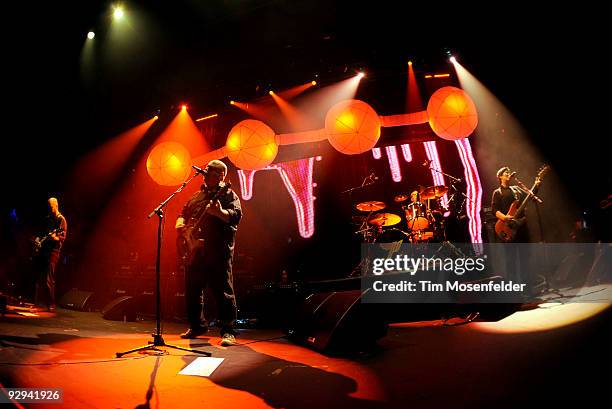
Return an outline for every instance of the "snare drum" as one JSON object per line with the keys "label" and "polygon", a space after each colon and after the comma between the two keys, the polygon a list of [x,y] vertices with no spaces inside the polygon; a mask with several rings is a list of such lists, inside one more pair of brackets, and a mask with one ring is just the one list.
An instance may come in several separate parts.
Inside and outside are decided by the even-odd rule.
{"label": "snare drum", "polygon": [[405,213],[407,221],[408,229],[413,231],[416,230],[422,230],[427,229],[429,225],[429,221],[427,217],[427,209],[424,203],[418,202],[412,202],[405,207]]}

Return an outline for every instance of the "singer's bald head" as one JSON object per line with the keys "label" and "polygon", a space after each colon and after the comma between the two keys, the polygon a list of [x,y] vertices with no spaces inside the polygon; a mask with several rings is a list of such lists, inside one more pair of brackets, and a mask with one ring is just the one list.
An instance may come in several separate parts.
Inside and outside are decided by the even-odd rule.
{"label": "singer's bald head", "polygon": [[59,208],[58,199],[54,197],[50,197],[48,200],[48,202],[49,208],[52,214],[56,214],[59,213]]}

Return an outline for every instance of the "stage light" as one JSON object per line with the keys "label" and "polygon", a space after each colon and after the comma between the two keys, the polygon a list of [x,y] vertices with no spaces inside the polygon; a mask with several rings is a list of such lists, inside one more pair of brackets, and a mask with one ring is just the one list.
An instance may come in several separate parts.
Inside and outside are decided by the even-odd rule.
{"label": "stage light", "polygon": [[270,95],[274,95],[274,93],[271,89],[269,92]]}
{"label": "stage light", "polygon": [[187,105],[185,104],[184,103],[181,107],[181,108],[183,111],[187,110]]}
{"label": "stage light", "polygon": [[158,114],[157,116],[156,114],[153,118],[154,120],[158,120],[159,118]]}
{"label": "stage light", "polygon": [[93,31],[89,31],[87,35],[88,40],[89,39],[93,39],[95,37],[95,33]]}
{"label": "stage light", "polygon": [[117,20],[119,20],[123,18],[124,16],[124,12],[122,8],[123,7],[117,6],[115,8],[114,6],[113,17]]}
{"label": "stage light", "polygon": [[314,87],[317,83],[317,82],[313,80],[311,83]]}
{"label": "stage light", "polygon": [[413,62],[412,64],[412,61],[408,61],[408,65],[411,66],[412,66]]}
{"label": "stage light", "polygon": [[218,117],[218,114],[213,114],[200,118],[196,119],[196,122],[198,122],[202,121],[216,117]]}
{"label": "stage light", "polygon": [[235,101],[234,100],[230,100],[230,104],[233,105],[235,105]]}
{"label": "stage light", "polygon": [[359,77],[360,79],[365,77],[365,73],[363,72],[359,72],[357,75],[358,79]]}
{"label": "stage light", "polygon": [[454,64],[457,63],[456,58],[453,56],[452,55],[449,59],[450,62]]}

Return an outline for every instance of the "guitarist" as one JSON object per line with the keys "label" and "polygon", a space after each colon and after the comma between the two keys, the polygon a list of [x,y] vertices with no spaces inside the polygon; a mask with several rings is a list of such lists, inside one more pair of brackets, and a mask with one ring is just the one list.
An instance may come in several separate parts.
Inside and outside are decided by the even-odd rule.
{"label": "guitarist", "polygon": [[194,194],[184,206],[175,226],[179,235],[195,221],[199,220],[205,209],[207,214],[202,218],[199,226],[193,226],[196,238],[204,240],[203,246],[198,249],[185,268],[185,293],[187,313],[190,326],[186,332],[181,334],[181,338],[194,338],[207,332],[208,328],[201,325],[201,315],[203,310],[200,298],[203,290],[208,286],[216,302],[222,340],[221,345],[227,346],[236,344],[233,323],[236,318],[237,308],[234,292],[232,273],[232,263],[236,231],[242,215],[240,200],[235,192],[229,189],[219,196],[212,204],[211,200],[225,185],[224,180],[227,174],[227,166],[219,160],[212,160],[206,167],[204,173],[204,182],[199,191]]}
{"label": "guitarist", "polygon": [[66,219],[59,211],[59,206],[57,198],[53,197],[48,199],[49,212],[46,223],[48,232],[47,237],[42,243],[37,256],[34,261],[35,264],[36,278],[35,303],[50,312],[54,312],[56,308],[55,290],[56,278],[56,266],[59,259],[61,248],[66,238],[67,232],[67,223]]}
{"label": "guitarist", "polygon": [[[509,167],[505,166],[498,170],[497,175],[500,187],[493,192],[491,208],[497,219],[506,222],[514,220],[514,217],[507,214],[513,202],[518,201],[522,201],[526,194],[517,186],[510,186],[509,183],[513,176],[513,173]],[[528,237],[526,225],[525,223],[519,229],[515,238],[513,241],[519,243],[524,243],[528,242]]]}
{"label": "guitarist", "polygon": [[[528,243],[529,239],[527,225],[528,224],[524,223],[519,228],[512,243],[504,247],[503,257],[505,268],[505,277],[517,283],[523,283],[527,284],[526,290],[522,296],[529,299],[532,294],[533,288],[533,278],[530,273],[530,269],[526,262],[529,258],[529,249],[524,245],[514,243]],[[494,191],[492,197],[492,210],[498,220],[508,222],[515,220],[514,216],[508,215],[512,203],[516,201],[521,201],[525,198],[526,194],[517,186],[509,184],[514,174],[509,167],[505,166],[496,171],[500,187]],[[498,242],[504,242],[501,238],[497,237]]]}

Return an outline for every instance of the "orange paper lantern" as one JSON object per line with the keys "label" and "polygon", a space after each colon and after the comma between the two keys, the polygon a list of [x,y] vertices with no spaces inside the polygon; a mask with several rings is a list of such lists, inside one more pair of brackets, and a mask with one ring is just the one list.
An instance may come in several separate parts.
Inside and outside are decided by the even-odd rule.
{"label": "orange paper lantern", "polygon": [[478,121],[477,111],[474,103],[466,92],[458,88],[449,86],[438,89],[431,97],[428,103],[427,110],[430,125],[435,134],[444,139],[449,140],[458,140],[469,136],[476,128]]}
{"label": "orange paper lantern", "polygon": [[165,186],[173,186],[181,184],[189,175],[191,170],[191,158],[189,153],[185,147],[179,143],[175,142],[164,142],[155,146],[151,151],[147,159],[146,165],[148,173],[153,180],[160,185]]}
{"label": "orange paper lantern", "polygon": [[256,170],[264,168],[273,162],[278,152],[278,146],[275,133],[269,126],[259,120],[248,119],[242,121],[233,127],[229,133],[226,143],[226,149],[227,155],[231,162],[239,168],[247,170]]}
{"label": "orange paper lantern", "polygon": [[335,105],[328,111],[325,121],[325,130],[329,141],[334,148],[340,152],[346,154],[359,154],[367,151],[375,146],[380,137],[380,118],[371,106],[362,101],[352,99],[340,102]]}

